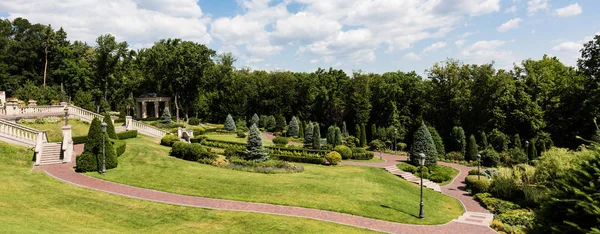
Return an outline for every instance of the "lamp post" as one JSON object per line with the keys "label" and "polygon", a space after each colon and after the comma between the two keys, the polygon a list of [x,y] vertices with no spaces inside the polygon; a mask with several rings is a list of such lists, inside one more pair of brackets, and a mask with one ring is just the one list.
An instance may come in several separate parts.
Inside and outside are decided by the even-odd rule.
{"label": "lamp post", "polygon": [[398,129],[394,128],[394,151],[397,151],[397,130]]}
{"label": "lamp post", "polygon": [[67,126],[68,124],[68,117],[69,119],[68,112],[68,108],[66,105],[64,109],[65,117],[64,116],[65,120],[65,124],[63,125]]}
{"label": "lamp post", "polygon": [[420,207],[419,218],[424,218],[424,213],[423,209],[424,205],[423,198],[423,167],[425,164],[426,155],[423,153],[419,153],[418,156],[418,161],[421,167],[420,173],[421,171],[421,177],[420,175],[421,180],[420,187],[421,185],[420,201]]}
{"label": "lamp post", "polygon": [[525,141],[526,149],[527,161],[527,165],[529,162],[529,149],[528,151],[529,145],[529,141]]}
{"label": "lamp post", "polygon": [[479,154],[476,155],[478,162],[478,180],[480,180],[480,163],[481,155]]}
{"label": "lamp post", "polygon": [[102,169],[101,174],[106,174],[105,157],[105,138],[107,127],[107,125],[104,121],[101,125],[102,133],[102,157]]}

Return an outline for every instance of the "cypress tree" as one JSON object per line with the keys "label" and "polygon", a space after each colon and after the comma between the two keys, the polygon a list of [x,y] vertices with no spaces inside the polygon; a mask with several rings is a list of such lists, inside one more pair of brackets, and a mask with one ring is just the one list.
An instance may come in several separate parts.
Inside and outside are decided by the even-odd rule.
{"label": "cypress tree", "polygon": [[421,125],[414,134],[413,141],[411,148],[411,153],[410,160],[413,165],[418,165],[418,154],[423,152],[426,156],[426,160],[425,164],[428,165],[437,164],[437,151],[435,147],[435,144],[428,129],[426,125],[422,121]]}
{"label": "cypress tree", "polygon": [[462,127],[458,126],[455,126],[452,130],[452,150],[455,151],[459,152],[465,155],[466,151],[466,138],[465,133]]}
{"label": "cypress tree", "polygon": [[265,161],[269,158],[267,153],[264,149],[261,134],[258,128],[254,123],[250,128],[248,136],[247,145],[246,159],[249,160],[259,161],[260,162]]}
{"label": "cypress tree", "polygon": [[311,123],[309,123],[305,129],[304,140],[304,147],[307,148],[312,148],[313,142],[313,133],[314,129],[313,128],[313,124]]}
{"label": "cypress tree", "polygon": [[377,132],[377,128],[375,124],[372,124],[371,127],[371,141],[378,139]]}
{"label": "cypress tree", "polygon": [[518,133],[514,135],[513,140],[513,148],[516,148],[521,149],[522,147],[520,137]]}
{"label": "cypress tree", "polygon": [[347,122],[343,121],[342,126],[341,133],[342,131],[342,136],[344,137],[348,137],[349,135],[348,131],[347,130],[346,123]]}
{"label": "cypress tree", "polygon": [[266,128],[270,131],[274,131],[276,127],[276,120],[274,116],[272,115],[271,114],[268,118],[268,120]]}
{"label": "cypress tree", "polygon": [[236,131],[236,126],[235,122],[230,114],[228,114],[225,121],[224,125],[224,129],[228,131]]}
{"label": "cypress tree", "polygon": [[110,117],[110,115],[106,114],[103,119],[103,122],[107,124],[107,133],[109,137],[109,138],[114,139],[118,139],[115,129],[114,125]]}
{"label": "cypress tree", "polygon": [[342,139],[342,134],[340,128],[336,126],[335,129],[334,146],[334,147],[338,145],[342,145],[343,144]]}
{"label": "cypress tree", "polygon": [[529,145],[528,154],[529,160],[531,160],[537,157],[537,151],[535,146],[535,142],[532,140]]}
{"label": "cypress tree", "polygon": [[540,149],[538,152],[538,156],[541,156],[543,152],[547,151],[546,150],[546,146],[545,141],[539,141]]}
{"label": "cypress tree", "polygon": [[428,129],[430,133],[435,144],[438,155],[445,155],[445,147],[443,141],[443,140],[437,131],[433,126],[428,126]]}
{"label": "cypress tree", "polygon": [[487,149],[488,147],[488,143],[486,133],[483,131],[481,131],[480,134],[480,138],[479,140],[481,149]]}
{"label": "cypress tree", "polygon": [[299,138],[304,138],[304,137],[305,131],[304,133],[305,126],[306,126],[304,121],[300,121],[299,130]]}
{"label": "cypress tree", "polygon": [[368,144],[366,136],[366,130],[365,125],[363,122],[361,125],[361,136],[360,141],[361,147],[363,147],[367,145]]}
{"label": "cypress tree", "polygon": [[[77,168],[75,169],[79,172],[96,171],[100,171],[101,169],[103,153],[102,149],[103,145],[102,138],[103,134],[101,130],[101,122],[98,118],[94,118],[92,122],[88,131],[88,135],[86,141],[83,154],[76,159]],[[107,133],[104,134],[105,156],[106,169],[114,168],[118,166],[118,162],[115,150],[111,141]]]}
{"label": "cypress tree", "polygon": [[276,116],[276,123],[275,130],[279,132],[280,131],[284,130],[286,126],[286,120],[284,116],[280,114]]}
{"label": "cypress tree", "polygon": [[84,153],[91,153],[95,155],[99,152],[101,153],[102,141],[101,121],[96,117],[92,120],[92,121],[89,128],[88,133],[84,147]]}
{"label": "cypress tree", "polygon": [[468,161],[474,161],[478,158],[476,156],[478,153],[477,147],[478,148],[475,137],[471,133],[467,146],[467,154],[465,155],[465,159]]}
{"label": "cypress tree", "polygon": [[327,144],[334,145],[335,135],[335,127],[332,125],[328,127],[327,132],[326,138],[327,140]]}
{"label": "cypress tree", "polygon": [[[251,125],[254,124],[258,126],[259,126],[260,120],[259,116],[255,113],[251,119],[251,123],[250,123]],[[264,127],[263,125],[262,127]]]}
{"label": "cypress tree", "polygon": [[313,127],[313,149],[315,149],[319,150],[321,147],[321,139],[320,128],[318,123],[316,123]]}
{"label": "cypress tree", "polygon": [[300,129],[298,122],[295,116],[293,117],[292,117],[291,121],[290,121],[287,133],[288,133],[288,136],[294,137],[298,137]]}
{"label": "cypress tree", "polygon": [[269,117],[265,115],[261,115],[259,119],[260,124],[259,127],[267,129],[269,120]]}
{"label": "cypress tree", "polygon": [[355,127],[355,135],[357,139],[360,139],[361,137],[360,129],[360,125],[358,124],[356,124]]}
{"label": "cypress tree", "polygon": [[172,120],[171,119],[172,116],[171,115],[168,107],[165,107],[163,111],[162,119],[162,123],[166,124],[170,124]]}

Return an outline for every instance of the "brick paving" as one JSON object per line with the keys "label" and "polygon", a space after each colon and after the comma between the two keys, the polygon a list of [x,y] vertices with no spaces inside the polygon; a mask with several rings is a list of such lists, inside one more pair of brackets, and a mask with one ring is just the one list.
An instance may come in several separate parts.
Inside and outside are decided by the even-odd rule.
{"label": "brick paving", "polygon": [[[486,225],[476,225],[455,221],[440,225],[418,225],[404,224],[335,212],[306,208],[258,203],[198,197],[170,193],[130,186],[93,178],[73,171],[74,163],[41,166],[33,169],[42,171],[59,180],[78,186],[133,198],[164,203],[194,207],[225,210],[251,212],[282,215],[314,219],[390,233],[420,234],[425,233],[437,234],[446,233],[496,233]],[[477,202],[472,203],[466,198],[472,199],[459,190],[461,183],[468,170],[465,167],[454,182],[441,188],[444,193],[457,198],[463,203],[467,211],[478,211]],[[357,165],[383,167],[388,166],[403,158],[391,155],[384,155],[387,161],[383,163],[361,163]],[[83,145],[75,145],[75,151],[79,153],[83,151]],[[355,164],[355,162],[344,162],[344,164]],[[459,166],[452,163],[452,167]],[[486,210],[479,206],[482,211]]]}

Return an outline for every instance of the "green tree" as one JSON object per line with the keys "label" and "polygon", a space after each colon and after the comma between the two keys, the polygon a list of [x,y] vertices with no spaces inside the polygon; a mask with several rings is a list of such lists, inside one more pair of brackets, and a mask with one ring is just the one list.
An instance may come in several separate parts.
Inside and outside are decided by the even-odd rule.
{"label": "green tree", "polygon": [[360,127],[360,134],[361,132],[360,141],[361,147],[367,146],[366,130],[365,125],[363,122]]}
{"label": "green tree", "polygon": [[487,149],[488,145],[487,137],[485,132],[484,131],[480,131],[480,136],[478,137],[480,137],[479,141],[480,143],[479,145],[482,150],[485,149]]}
{"label": "green tree", "polygon": [[272,115],[268,117],[268,122],[266,123],[268,123],[266,127],[269,131],[275,131],[276,125],[276,120],[274,116]]}
{"label": "green tree", "polygon": [[528,152],[528,156],[529,160],[533,160],[533,159],[537,158],[538,154],[537,150],[535,145],[536,145],[534,140],[531,140],[529,145]]}
{"label": "green tree", "polygon": [[464,155],[465,155],[466,151],[466,138],[465,133],[462,127],[458,126],[455,126],[452,130],[451,139],[452,137],[452,150],[455,151],[459,152]]}
{"label": "green tree", "polygon": [[286,120],[284,116],[280,114],[276,116],[276,122],[275,131],[283,131],[285,129],[286,125]]}
{"label": "green tree", "polygon": [[476,161],[477,159],[476,155],[478,154],[478,147],[476,141],[475,136],[471,134],[467,145],[467,152],[465,156],[465,159],[468,161]]}
{"label": "green tree", "polygon": [[304,140],[304,148],[312,148],[313,144],[313,135],[314,131],[313,124],[311,123],[309,123],[305,129]]}
{"label": "green tree", "polygon": [[347,122],[343,121],[342,126],[341,132],[342,130],[342,136],[344,137],[348,137],[349,135],[348,131],[347,130],[346,123]]}
{"label": "green tree", "polygon": [[304,121],[298,121],[300,122],[299,129],[299,138],[304,138],[305,130],[306,125]]}
{"label": "green tree", "polygon": [[224,123],[224,129],[228,131],[236,131],[236,125],[231,115],[229,113],[229,116],[228,114]]}
{"label": "green tree", "polygon": [[264,150],[261,133],[260,132],[258,128],[254,123],[250,128],[248,135],[248,137],[246,149],[247,160],[252,160],[260,162],[268,160],[269,157],[267,152]]}
{"label": "green tree", "polygon": [[375,124],[372,124],[371,127],[371,141],[375,140],[376,138],[377,140],[377,128]]}
{"label": "green tree", "polygon": [[[258,115],[255,113],[252,118],[250,123],[251,125],[254,124],[258,126],[259,126],[260,119]],[[263,126],[261,125],[261,127],[265,127]]]}
{"label": "green tree", "polygon": [[318,123],[313,126],[313,135],[312,137],[313,143],[312,145],[313,149],[317,149],[317,150],[321,149],[321,137],[319,124]]}
{"label": "green tree", "polygon": [[110,115],[106,114],[105,113],[103,120],[103,122],[107,124],[107,131],[106,131],[109,138],[114,139],[118,139],[115,129],[114,125],[110,117]]}
{"label": "green tree", "polygon": [[327,144],[334,145],[335,135],[335,127],[336,126],[332,125],[328,127],[327,132],[326,138],[327,142]]}
{"label": "green tree", "polygon": [[290,121],[287,133],[288,136],[294,137],[298,137],[299,135],[300,130],[298,122],[295,116],[293,117],[292,117],[291,121]]}
{"label": "green tree", "polygon": [[443,141],[443,140],[437,131],[433,126],[428,126],[428,130],[430,133],[435,144],[438,155],[445,155],[445,147]]}
{"label": "green tree", "polygon": [[426,155],[426,160],[425,164],[428,165],[437,164],[437,151],[435,147],[435,144],[427,127],[423,122],[414,134],[413,141],[411,148],[411,152],[410,160],[413,165],[418,165],[418,154],[422,153]]}
{"label": "green tree", "polygon": [[497,129],[494,129],[490,132],[489,137],[489,144],[498,152],[503,152],[508,150],[509,141],[509,137]]}
{"label": "green tree", "polygon": [[170,124],[172,120],[171,119],[171,115],[168,107],[165,107],[163,111],[162,118],[162,123],[166,124]]}
{"label": "green tree", "polygon": [[[76,171],[81,172],[100,171],[101,169],[103,154],[103,147],[104,145],[105,157],[105,165],[106,169],[116,168],[118,164],[117,156],[109,137],[106,133],[103,134],[101,128],[101,122],[98,118],[94,118],[89,128],[83,154],[76,159]],[[104,134],[104,144],[103,141],[103,136]]]}
{"label": "green tree", "polygon": [[513,148],[516,148],[521,149],[522,147],[520,137],[518,133],[514,135],[513,140]]}
{"label": "green tree", "polygon": [[361,129],[359,124],[356,124],[355,127],[355,135],[359,140],[361,137]]}
{"label": "green tree", "polygon": [[342,138],[343,140],[342,134],[340,128],[336,126],[335,129],[334,143],[334,147],[340,145],[344,144],[343,143]]}

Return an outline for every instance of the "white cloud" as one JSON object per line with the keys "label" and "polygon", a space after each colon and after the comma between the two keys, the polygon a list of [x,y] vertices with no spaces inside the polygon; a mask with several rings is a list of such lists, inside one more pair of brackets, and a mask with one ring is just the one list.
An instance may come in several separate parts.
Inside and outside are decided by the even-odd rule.
{"label": "white cloud", "polygon": [[487,63],[494,62],[501,68],[509,68],[512,62],[517,61],[513,55],[512,51],[500,49],[499,47],[514,41],[491,40],[489,41],[483,41],[478,41],[467,47],[462,50],[460,54],[466,61],[478,64],[482,64]]}
{"label": "white cloud", "polygon": [[410,52],[406,54],[403,57],[403,59],[407,60],[411,60],[415,61],[422,60],[422,58],[418,55],[413,52]]}
{"label": "white cloud", "polygon": [[424,54],[440,49],[446,46],[446,44],[447,43],[439,41],[441,42],[437,42],[425,48],[422,52]]}
{"label": "white cloud", "polygon": [[27,18],[33,23],[51,24],[54,28],[63,27],[68,33],[69,40],[82,40],[94,46],[97,36],[111,32],[119,41],[126,40],[137,47],[146,46],[161,39],[172,37],[204,43],[209,43],[212,39],[207,30],[208,19],[203,17],[202,11],[198,5],[192,5],[193,0],[156,0],[140,2],[129,0],[108,0],[104,1],[84,0],[50,0],[33,2],[25,0],[2,0],[0,4],[0,11],[7,12],[9,20],[19,17]]}
{"label": "white cloud", "polygon": [[578,3],[575,3],[562,8],[557,9],[556,12],[559,17],[567,17],[574,16],[578,15],[582,13],[582,9],[579,5]]}
{"label": "white cloud", "polygon": [[522,20],[521,18],[514,18],[504,23],[497,28],[497,31],[501,32],[505,32],[511,30],[511,29],[515,29],[519,27],[519,23],[523,21]]}
{"label": "white cloud", "polygon": [[526,4],[528,5],[527,9],[529,14],[532,15],[536,13],[538,11],[545,10],[549,8],[549,5],[548,0],[531,0]]}
{"label": "white cloud", "polygon": [[277,39],[285,42],[288,41],[294,41],[298,40],[304,42],[310,43],[316,40],[321,40],[337,33],[341,30],[342,26],[340,23],[334,20],[321,18],[311,13],[301,12],[290,16],[290,17],[278,20],[275,24],[272,36]]}
{"label": "white cloud", "polygon": [[[586,36],[581,40],[575,41],[571,41],[563,42],[551,48],[555,51],[572,52],[579,52],[579,50],[583,48],[583,45],[593,39],[593,36]],[[600,35],[600,32],[598,32],[594,35]]]}
{"label": "white cloud", "polygon": [[504,13],[516,13],[517,9],[516,5],[514,5],[509,8],[505,9]]}
{"label": "white cloud", "polygon": [[456,46],[458,47],[462,47],[464,45],[465,41],[466,40],[457,40],[455,43]]}

